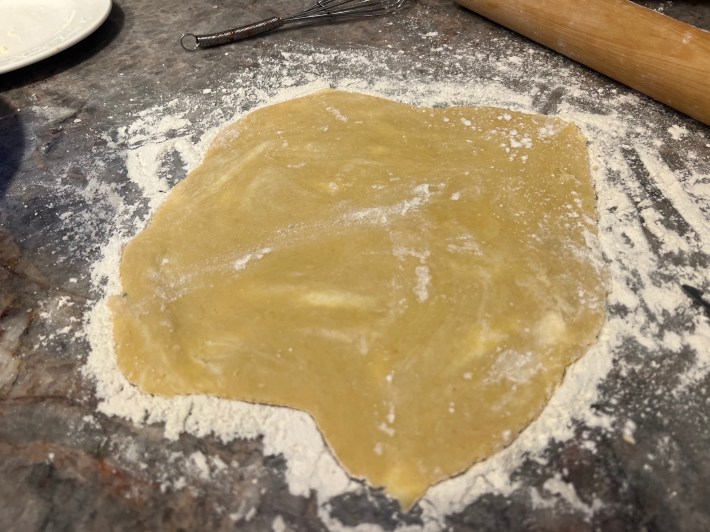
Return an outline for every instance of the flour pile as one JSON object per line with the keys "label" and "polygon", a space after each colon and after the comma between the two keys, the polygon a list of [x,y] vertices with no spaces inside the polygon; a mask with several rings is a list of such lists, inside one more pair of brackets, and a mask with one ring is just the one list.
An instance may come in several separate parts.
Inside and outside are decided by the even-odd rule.
{"label": "flour pile", "polygon": [[[426,60],[367,50],[310,49],[291,44],[276,57],[264,58],[257,72],[239,73],[219,87],[142,111],[131,119],[133,123],[104,134],[109,149],[125,158],[128,178],[142,200],[127,200],[121,193],[98,190],[96,194],[109,194],[117,212],[116,233],[112,235],[92,273],[93,284],[103,296],[120,293],[118,267],[122,246],[139,231],[166,196],[176,177],[196,167],[220,127],[254,109],[329,87],[378,95],[410,104],[428,106],[487,105],[554,115],[578,125],[588,139],[599,208],[599,246],[611,272],[610,315],[597,344],[568,371],[564,381],[542,414],[507,449],[461,475],[431,488],[420,504],[423,529],[441,529],[447,515],[460,511],[484,493],[509,494],[521,485],[510,478],[525,458],[544,460],[544,451],[551,441],[563,442],[575,436],[575,425],[623,432],[626,441],[634,440],[634,423],[592,408],[601,398],[600,386],[615,365],[631,370],[637,361],[624,361],[625,346],[632,345],[655,360],[684,351],[692,360],[679,375],[674,393],[679,397],[710,373],[710,321],[694,308],[680,289],[681,282],[707,289],[708,281],[698,264],[707,267],[710,254],[710,140],[706,129],[670,122],[662,130],[648,125],[643,113],[662,114],[658,106],[628,92],[611,87],[595,92],[580,84],[579,67],[530,45],[517,45],[507,57],[481,43],[467,50],[451,50],[435,33],[411,27],[414,38],[433,45]],[[320,516],[332,528],[343,527],[330,513],[329,498],[363,489],[361,484],[349,478],[329,452],[309,415],[280,408],[252,405],[200,396],[169,399],[147,396],[128,383],[116,367],[112,344],[110,315],[104,299],[99,300],[86,318],[88,335],[92,350],[84,371],[95,380],[100,412],[142,423],[164,423],[166,438],[177,438],[183,431],[199,436],[212,434],[225,441],[262,436],[266,454],[282,454],[287,462],[287,480],[292,493],[307,496],[312,489],[317,492]],[[572,485],[552,476],[540,491],[530,487],[536,506],[553,506],[560,501],[591,517],[606,501],[581,501]],[[667,160],[663,155],[682,145],[685,161]],[[683,316],[684,328],[670,330],[669,317]],[[200,473],[209,476],[210,468],[202,455]],[[179,490],[179,479],[165,479],[166,486]],[[422,272],[422,298],[426,298],[426,272]],[[259,258],[246,256],[236,267]]]}

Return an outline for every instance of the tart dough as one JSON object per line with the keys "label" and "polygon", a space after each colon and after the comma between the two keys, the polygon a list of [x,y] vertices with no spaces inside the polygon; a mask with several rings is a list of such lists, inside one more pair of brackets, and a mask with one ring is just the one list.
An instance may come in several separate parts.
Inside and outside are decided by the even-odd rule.
{"label": "tart dough", "polygon": [[146,228],[125,247],[120,269],[124,294],[111,299],[118,364],[127,378],[145,391],[159,395],[203,394],[305,410],[313,416],[327,443],[348,472],[386,490],[407,509],[433,484],[463,471],[504,447],[540,413],[569,365],[594,342],[605,317],[605,271],[590,244],[596,237],[596,206],[585,141],[575,126],[553,118],[492,108],[454,107],[443,109],[418,108],[375,97],[338,91],[326,91],[256,110],[220,133],[201,166],[175,187]]}

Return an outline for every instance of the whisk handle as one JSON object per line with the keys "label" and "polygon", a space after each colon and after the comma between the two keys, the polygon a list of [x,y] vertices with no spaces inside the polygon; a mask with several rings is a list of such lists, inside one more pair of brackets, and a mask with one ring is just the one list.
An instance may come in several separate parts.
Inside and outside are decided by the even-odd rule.
{"label": "whisk handle", "polygon": [[213,47],[231,43],[269,32],[278,28],[284,25],[285,21],[279,17],[272,17],[261,21],[224,31],[211,34],[196,35],[191,33],[187,33],[183,34],[180,40],[181,45],[185,50],[192,51],[199,49]]}

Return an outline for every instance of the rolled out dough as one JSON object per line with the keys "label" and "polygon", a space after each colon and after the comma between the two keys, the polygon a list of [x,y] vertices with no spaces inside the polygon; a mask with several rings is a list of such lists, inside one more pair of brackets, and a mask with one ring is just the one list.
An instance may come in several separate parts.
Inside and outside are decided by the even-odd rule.
{"label": "rolled out dough", "polygon": [[201,165],[174,189],[145,229],[126,246],[120,267],[124,294],[111,300],[118,364],[129,380],[148,392],[164,395],[201,394],[302,409],[312,415],[330,447],[348,472],[386,490],[408,509],[432,484],[462,471],[505,446],[540,413],[565,371],[595,340],[605,315],[604,270],[589,244],[596,238],[596,207],[584,139],[575,127],[553,118],[492,108],[456,107],[444,109],[417,108],[371,96],[335,91],[326,91],[257,110],[222,131]]}

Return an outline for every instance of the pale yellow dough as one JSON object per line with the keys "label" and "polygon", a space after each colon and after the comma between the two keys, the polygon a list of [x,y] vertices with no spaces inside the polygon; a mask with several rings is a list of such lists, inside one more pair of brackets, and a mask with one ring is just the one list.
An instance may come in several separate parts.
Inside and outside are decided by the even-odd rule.
{"label": "pale yellow dough", "polygon": [[337,458],[350,474],[387,489],[407,509],[433,484],[458,473],[504,447],[541,412],[569,364],[582,355],[595,340],[605,316],[604,271],[588,243],[596,237],[595,196],[589,172],[585,141],[575,127],[553,118],[492,108],[458,107],[443,109],[418,108],[366,95],[327,91],[257,110],[221,132],[201,166],[175,187],[148,226],[126,246],[120,267],[124,295],[111,300],[118,364],[128,379],[147,392],[164,395],[205,394],[301,409],[311,413]]}

